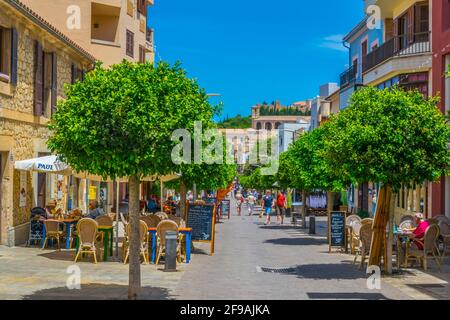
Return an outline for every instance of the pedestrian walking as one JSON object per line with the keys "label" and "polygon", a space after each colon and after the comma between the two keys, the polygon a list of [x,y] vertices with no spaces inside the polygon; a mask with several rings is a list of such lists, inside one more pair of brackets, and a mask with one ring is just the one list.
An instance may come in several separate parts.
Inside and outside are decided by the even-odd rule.
{"label": "pedestrian walking", "polygon": [[283,191],[282,191],[278,193],[278,194],[276,202],[277,212],[277,220],[282,222],[280,223],[283,224],[286,211],[286,198]]}
{"label": "pedestrian walking", "polygon": [[254,193],[249,192],[248,195],[247,199],[248,211],[249,216],[251,216],[254,210],[254,208],[256,201],[256,197],[252,194]]}
{"label": "pedestrian walking", "polygon": [[244,198],[239,190],[236,194],[236,204],[237,208],[238,216],[241,216],[242,203],[244,202]]}
{"label": "pedestrian walking", "polygon": [[266,215],[266,220],[264,224],[266,225],[270,224],[270,216],[272,213],[272,209],[274,204],[274,200],[272,196],[270,191],[267,191],[265,196],[263,197],[263,201],[264,211]]}

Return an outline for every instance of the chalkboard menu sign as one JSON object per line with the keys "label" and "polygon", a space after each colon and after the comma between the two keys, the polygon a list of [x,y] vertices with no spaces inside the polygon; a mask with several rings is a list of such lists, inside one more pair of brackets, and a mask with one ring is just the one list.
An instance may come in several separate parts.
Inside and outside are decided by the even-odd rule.
{"label": "chalkboard menu sign", "polygon": [[231,210],[230,206],[231,206],[230,200],[222,200],[221,207],[221,215],[224,216],[228,216],[228,219],[230,219],[230,213],[231,215],[230,208]]}
{"label": "chalkboard menu sign", "polygon": [[345,248],[346,245],[345,226],[346,213],[337,211],[338,212],[331,212],[329,216],[329,242],[330,252],[332,247],[340,247]]}
{"label": "chalkboard menu sign", "polygon": [[215,205],[210,204],[202,205],[189,204],[188,210],[187,223],[187,227],[192,229],[192,241],[207,242],[211,242],[211,255],[214,250],[215,214]]}

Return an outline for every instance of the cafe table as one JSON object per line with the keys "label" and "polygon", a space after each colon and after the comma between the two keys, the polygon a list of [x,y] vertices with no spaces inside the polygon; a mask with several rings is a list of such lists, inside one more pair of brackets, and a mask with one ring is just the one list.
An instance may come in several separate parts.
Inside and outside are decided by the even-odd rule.
{"label": "cafe table", "polygon": [[99,232],[103,232],[104,233],[103,242],[103,261],[107,261],[108,257],[108,252],[110,257],[111,256],[113,255],[113,233],[114,227],[112,226],[99,226],[98,229]]}
{"label": "cafe table", "polygon": [[[191,244],[192,232],[192,228],[180,228],[178,229],[179,233],[184,234],[186,238],[185,246],[186,258],[186,263],[188,264],[190,263],[191,253]],[[154,264],[155,263],[156,257],[156,247],[157,243],[156,239],[157,233],[157,228],[148,228],[149,233],[151,236],[152,241],[151,252],[151,260]]]}
{"label": "cafe table", "polygon": [[[407,257],[408,249],[410,244],[410,240],[409,235],[413,233],[409,230],[398,230],[393,233],[393,234],[396,240],[397,250],[397,266],[398,270],[401,270],[402,264],[406,266],[407,264]],[[400,255],[399,257],[400,250],[403,250],[402,245],[402,240],[405,240],[406,244],[404,259],[406,259],[404,261],[400,261]]]}

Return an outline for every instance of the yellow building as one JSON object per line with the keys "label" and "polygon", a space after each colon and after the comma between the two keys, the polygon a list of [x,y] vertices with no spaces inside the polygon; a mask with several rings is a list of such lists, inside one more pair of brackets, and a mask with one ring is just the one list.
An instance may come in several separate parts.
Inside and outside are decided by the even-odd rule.
{"label": "yellow building", "polygon": [[28,6],[85,49],[90,52],[107,66],[120,62],[124,59],[137,62],[154,61],[153,30],[147,27],[147,7],[154,4],[152,0],[46,0],[21,0]]}
{"label": "yellow building", "polygon": [[58,100],[64,98],[64,85],[83,77],[84,72],[92,68],[95,62],[94,56],[89,53],[27,7],[20,0],[2,0],[0,4],[0,34],[1,38],[0,91],[0,243],[10,245],[23,244],[28,237],[30,210],[37,205],[43,206],[50,201],[63,197],[62,185],[57,183],[58,178],[43,174],[33,174],[14,170],[14,161],[32,158],[49,154],[46,142],[49,135],[47,124]]}

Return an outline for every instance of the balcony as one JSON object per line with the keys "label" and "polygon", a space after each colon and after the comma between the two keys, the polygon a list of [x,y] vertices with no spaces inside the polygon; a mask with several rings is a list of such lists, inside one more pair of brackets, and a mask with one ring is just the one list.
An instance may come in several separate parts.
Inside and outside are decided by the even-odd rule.
{"label": "balcony", "polygon": [[365,73],[391,58],[397,57],[418,55],[420,54],[431,53],[430,38],[430,31],[408,35],[404,35],[396,36],[388,40],[384,44],[367,55],[363,57],[362,69],[364,74]]}
{"label": "balcony", "polygon": [[102,45],[111,45],[113,46],[117,45],[118,40],[118,36],[117,32],[119,27],[120,11],[120,7],[116,7],[111,5],[107,5],[96,3],[92,3],[91,12],[91,18],[92,22],[91,29],[91,42]]}
{"label": "balcony", "polygon": [[146,31],[146,49],[151,52],[155,51],[154,50],[154,30],[150,28],[147,28]]}
{"label": "balcony", "polygon": [[354,65],[340,75],[340,87],[343,88],[349,85],[358,83],[362,83],[362,81],[361,77],[358,73],[358,65]]}

